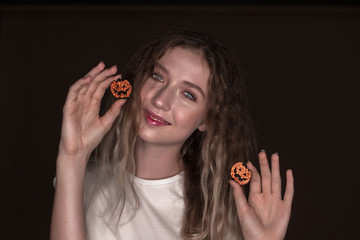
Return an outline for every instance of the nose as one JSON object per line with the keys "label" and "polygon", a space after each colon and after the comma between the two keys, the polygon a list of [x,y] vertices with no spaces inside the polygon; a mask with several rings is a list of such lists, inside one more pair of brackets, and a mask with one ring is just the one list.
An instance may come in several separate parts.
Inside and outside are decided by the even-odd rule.
{"label": "nose", "polygon": [[175,95],[174,91],[169,88],[169,86],[165,86],[163,87],[157,91],[152,100],[155,107],[159,109],[161,109],[165,111],[169,111],[174,100],[174,95]]}

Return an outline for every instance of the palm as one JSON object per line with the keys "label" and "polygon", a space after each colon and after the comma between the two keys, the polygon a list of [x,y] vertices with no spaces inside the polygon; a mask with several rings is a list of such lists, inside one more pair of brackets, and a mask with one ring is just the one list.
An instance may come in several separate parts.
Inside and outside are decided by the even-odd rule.
{"label": "palm", "polygon": [[287,184],[284,199],[283,201],[281,197],[281,188],[278,155],[274,154],[272,157],[272,173],[270,170],[267,161],[265,153],[260,153],[259,156],[262,176],[261,177],[254,166],[250,163],[246,164],[253,174],[253,178],[250,184],[250,191],[248,199],[246,199],[239,185],[232,181],[231,184],[234,188],[234,195],[237,207],[237,211],[244,239],[283,239],[285,235],[291,212],[291,205],[293,194],[293,179],[290,169],[287,173]]}

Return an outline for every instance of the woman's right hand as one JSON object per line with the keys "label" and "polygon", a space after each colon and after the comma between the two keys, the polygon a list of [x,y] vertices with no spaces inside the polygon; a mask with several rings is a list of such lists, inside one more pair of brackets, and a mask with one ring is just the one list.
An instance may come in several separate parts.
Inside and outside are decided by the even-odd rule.
{"label": "woman's right hand", "polygon": [[86,232],[84,210],[84,178],[87,161],[92,151],[100,142],[119,114],[122,106],[126,100],[118,100],[109,109],[104,116],[99,117],[100,103],[105,91],[109,86],[112,81],[120,77],[120,75],[115,75],[117,71],[116,65],[104,70],[105,66],[102,61],[96,66],[90,72],[71,86],[63,109],[63,118],[56,174],[56,191],[55,193],[50,235],[52,240],[77,239],[86,239]]}
{"label": "woman's right hand", "polygon": [[119,114],[122,106],[127,100],[119,100],[114,103],[104,116],[99,117],[100,103],[105,91],[113,81],[121,77],[120,75],[115,75],[118,67],[114,66],[104,70],[105,64],[101,62],[96,66],[90,72],[73,84],[70,88],[63,110],[63,118],[60,143],[59,148],[59,155],[84,159],[85,165],[91,153],[100,142],[106,133],[111,127],[116,118]]}

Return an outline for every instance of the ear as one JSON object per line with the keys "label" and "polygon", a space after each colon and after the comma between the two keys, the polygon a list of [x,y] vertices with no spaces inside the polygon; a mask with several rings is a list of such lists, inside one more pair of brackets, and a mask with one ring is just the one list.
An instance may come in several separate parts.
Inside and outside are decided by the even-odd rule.
{"label": "ear", "polygon": [[206,127],[207,127],[205,123],[206,122],[203,122],[199,125],[198,130],[202,132],[206,131]]}

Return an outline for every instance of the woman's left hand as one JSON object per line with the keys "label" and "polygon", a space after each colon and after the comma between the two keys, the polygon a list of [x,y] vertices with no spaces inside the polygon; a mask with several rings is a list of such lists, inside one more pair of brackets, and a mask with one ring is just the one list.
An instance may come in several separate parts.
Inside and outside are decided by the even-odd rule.
{"label": "woman's left hand", "polygon": [[290,217],[292,201],[294,192],[294,178],[291,170],[287,170],[286,175],[286,188],[283,200],[281,194],[281,180],[279,166],[279,157],[276,153],[271,156],[271,171],[270,169],[265,151],[259,152],[259,157],[261,176],[253,165],[248,161],[247,166],[252,172],[252,178],[250,182],[250,190],[248,200],[245,196],[240,185],[233,181],[229,181],[233,189],[233,194],[236,202],[237,212],[243,236],[245,240],[250,240],[269,239],[273,240],[284,239],[289,221]]}

